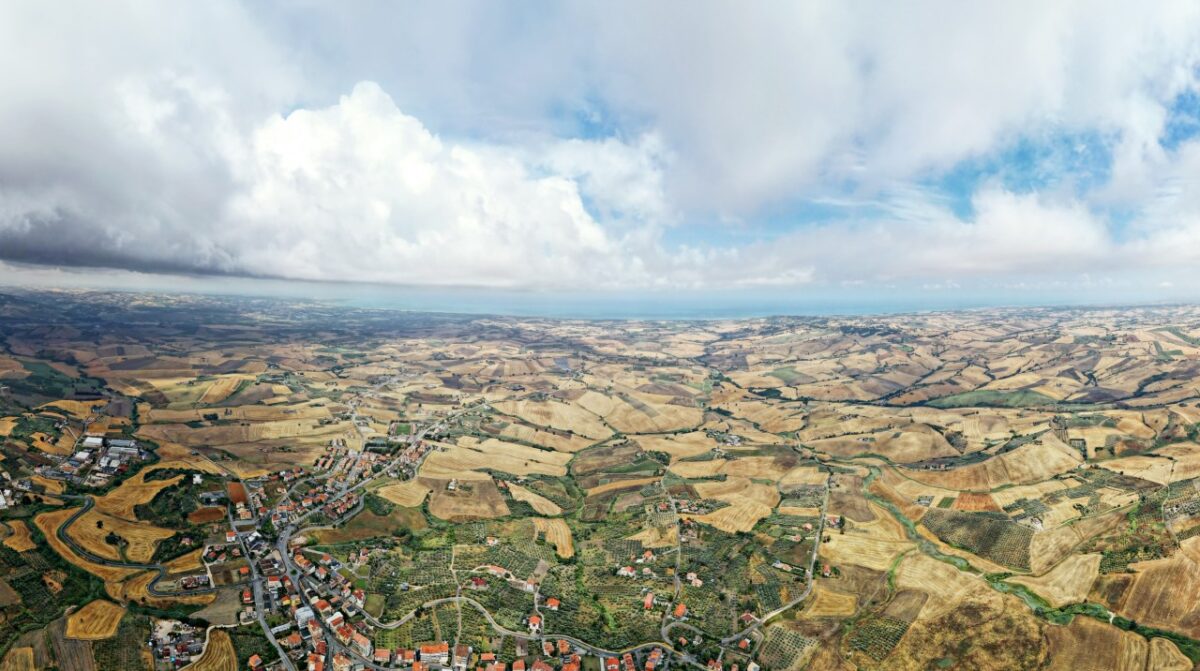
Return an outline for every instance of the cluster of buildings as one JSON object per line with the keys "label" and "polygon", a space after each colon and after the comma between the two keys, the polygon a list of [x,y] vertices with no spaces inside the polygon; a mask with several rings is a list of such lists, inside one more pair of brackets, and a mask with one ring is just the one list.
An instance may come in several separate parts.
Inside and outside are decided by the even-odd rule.
{"label": "cluster of buildings", "polygon": [[202,628],[174,620],[154,620],[149,643],[157,671],[169,671],[184,667],[202,655],[205,642],[205,632]]}
{"label": "cluster of buildings", "polygon": [[36,470],[43,476],[51,479],[71,481],[93,487],[105,486],[115,476],[126,473],[133,464],[148,458],[148,454],[142,450],[136,440],[125,438],[110,438],[98,435],[85,435],[74,453],[66,457],[59,457],[60,461],[55,466],[43,466]]}

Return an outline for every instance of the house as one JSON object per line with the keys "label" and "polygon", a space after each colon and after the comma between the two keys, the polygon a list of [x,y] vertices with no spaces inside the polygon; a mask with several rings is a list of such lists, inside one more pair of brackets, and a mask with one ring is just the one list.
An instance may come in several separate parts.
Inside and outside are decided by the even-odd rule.
{"label": "house", "polygon": [[256,654],[252,654],[247,661],[247,664],[250,669],[258,669],[263,668],[263,662],[261,657]]}
{"label": "house", "polygon": [[531,615],[528,620],[528,626],[531,633],[535,634],[541,631],[542,623],[542,618],[537,615]]}
{"label": "house", "polygon": [[452,660],[453,668],[459,671],[466,671],[471,652],[470,646],[460,644],[454,647]]}
{"label": "house", "polygon": [[677,619],[683,619],[687,614],[687,608],[685,604],[679,602],[676,606],[673,612],[673,617]]}
{"label": "house", "polygon": [[655,596],[653,592],[647,592],[643,600],[644,610],[651,610],[654,604]]}
{"label": "house", "polygon": [[625,566],[617,569],[617,575],[624,577],[635,577],[636,573],[632,566]]}
{"label": "house", "polygon": [[373,657],[373,662],[378,665],[387,665],[391,663],[392,659],[392,654],[391,650],[385,648],[375,649]]}
{"label": "house", "polygon": [[420,654],[421,662],[425,664],[434,663],[441,665],[447,665],[449,658],[449,644],[443,640],[441,643],[424,644],[420,646]]}
{"label": "house", "polygon": [[373,650],[371,640],[362,634],[357,632],[351,635],[351,647],[360,655],[364,657],[371,657]]}
{"label": "house", "polygon": [[552,597],[546,600],[546,607],[553,611],[558,611],[561,604],[560,600],[556,598]]}

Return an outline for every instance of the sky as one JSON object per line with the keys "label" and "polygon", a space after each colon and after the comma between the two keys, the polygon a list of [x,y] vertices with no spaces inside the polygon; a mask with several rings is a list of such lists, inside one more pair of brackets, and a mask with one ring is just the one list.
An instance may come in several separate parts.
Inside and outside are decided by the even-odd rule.
{"label": "sky", "polygon": [[141,287],[302,293],[317,285],[341,296],[428,293],[430,297],[465,291],[581,297],[639,297],[788,306],[837,303],[958,305],[1200,300],[1200,2],[1013,2],[600,2],[272,3],[43,2],[15,0],[0,6],[0,285]]}

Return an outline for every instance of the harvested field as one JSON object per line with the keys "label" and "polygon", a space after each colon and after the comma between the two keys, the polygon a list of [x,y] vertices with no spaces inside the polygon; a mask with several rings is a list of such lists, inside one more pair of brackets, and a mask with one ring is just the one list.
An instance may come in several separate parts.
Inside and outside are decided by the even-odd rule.
{"label": "harvested field", "polygon": [[1048,600],[1053,607],[1060,607],[1084,601],[1099,574],[1101,555],[1097,553],[1072,555],[1044,575],[1036,577],[1019,576],[1010,579],[1010,582],[1026,585]]}
{"label": "harvested field", "polygon": [[125,578],[135,573],[135,570],[95,564],[74,553],[67,545],[57,538],[56,531],[66,519],[71,516],[80,509],[76,507],[43,513],[35,517],[35,524],[44,536],[48,544],[61,556],[67,561],[93,574],[110,584],[118,583]]}
{"label": "harvested field", "polygon": [[427,524],[420,508],[405,508],[397,507],[386,516],[379,516],[365,509],[348,522],[337,528],[326,527],[312,531],[312,536],[316,542],[324,544],[334,544],[354,541],[383,536],[392,536],[406,531],[426,528]]}
{"label": "harvested field", "polygon": [[642,531],[627,538],[630,540],[635,540],[641,542],[645,547],[649,548],[676,547],[679,541],[679,530],[677,525],[672,524],[664,527],[647,527]]}
{"label": "harvested field", "polygon": [[29,480],[34,484],[43,487],[47,493],[60,494],[65,490],[65,485],[62,481],[46,478],[40,475],[32,475]]}
{"label": "harvested field", "polygon": [[236,587],[223,589],[218,591],[216,600],[201,610],[194,613],[194,617],[204,620],[216,625],[232,625],[238,622],[238,613],[242,610],[241,597],[241,590]]}
{"label": "harvested field", "polygon": [[[111,598],[120,601],[136,601],[152,607],[165,609],[183,605],[206,605],[213,602],[217,596],[213,593],[172,596],[154,596],[149,593],[148,587],[158,575],[156,571],[145,571],[130,577],[122,582],[106,584],[106,591]],[[160,589],[164,586],[160,583]]]}
{"label": "harvested field", "polygon": [[1116,472],[1137,477],[1163,485],[1200,476],[1200,446],[1193,443],[1179,443],[1159,449],[1155,454],[1130,456],[1101,462],[1101,467]]}
{"label": "harvested field", "polygon": [[1082,459],[1078,452],[1048,433],[1042,435],[1037,441],[1025,444],[1011,451],[975,464],[944,470],[907,470],[904,474],[913,479],[940,488],[964,491],[989,491],[1005,485],[1034,483],[1041,482],[1076,468]]}
{"label": "harvested field", "polygon": [[574,556],[574,550],[573,541],[570,529],[564,520],[557,518],[552,519],[537,517],[532,519],[537,534],[544,534],[546,541],[554,545],[557,555],[563,558],[568,558]]}
{"label": "harvested field", "polygon": [[772,511],[771,507],[759,502],[751,500],[742,500],[725,507],[704,515],[682,515],[698,522],[710,525],[727,533],[748,532],[762,519],[770,515]]}
{"label": "harvested field", "polygon": [[910,550],[915,547],[914,543],[906,539],[902,529],[898,530],[884,520],[878,520],[868,524],[860,525],[856,524],[842,532],[828,532],[830,542],[821,544],[821,557],[836,565],[849,563],[885,572],[897,556]]}
{"label": "harvested field", "polygon": [[954,610],[966,595],[974,593],[984,594],[992,591],[984,582],[946,563],[934,559],[922,553],[914,552],[907,555],[902,559],[896,573],[896,584],[898,589],[906,589],[920,591],[929,594],[931,598],[923,605],[920,617],[933,618]]}
{"label": "harvested field", "polygon": [[31,533],[26,521],[17,519],[5,523],[11,533],[3,541],[5,546],[17,552],[23,552],[36,549],[36,545],[31,538]]}
{"label": "harvested field", "polygon": [[253,380],[252,376],[239,376],[223,376],[214,381],[204,392],[200,398],[198,403],[205,404],[214,404],[222,402],[238,389],[239,385],[245,380]]}
{"label": "harvested field", "polygon": [[726,463],[722,460],[710,460],[708,461],[686,461],[676,462],[671,465],[669,470],[682,478],[707,478],[714,477],[720,474]]}
{"label": "harvested field", "polygon": [[641,453],[640,448],[630,442],[618,444],[609,444],[588,449],[576,455],[570,463],[571,472],[577,477],[607,470],[635,461]]}
{"label": "harvested field", "polygon": [[214,507],[201,507],[189,514],[187,518],[188,522],[195,525],[202,525],[221,520],[225,517],[225,509],[213,506]]}
{"label": "harvested field", "polygon": [[561,515],[563,511],[558,505],[541,495],[515,483],[508,483],[508,489],[514,500],[527,503],[540,515],[554,516]]}
{"label": "harvested field", "polygon": [[416,479],[388,484],[376,490],[375,494],[394,504],[404,507],[415,507],[421,505],[430,492],[430,488]]}
{"label": "harvested field", "polygon": [[[1140,623],[1181,632],[1193,638],[1200,638],[1200,609],[1196,609],[1196,595],[1200,593],[1200,565],[1185,552],[1177,552],[1168,558],[1131,564],[1136,576],[1124,595],[1117,612]],[[1185,541],[1185,545],[1200,546],[1200,537],[1194,537]]]}
{"label": "harvested field", "polygon": [[673,403],[674,397],[629,392],[609,395],[589,390],[573,403],[603,418],[613,428],[626,434],[653,433],[676,431],[697,427],[703,421],[703,410],[693,405],[682,405]]}
{"label": "harvested field", "polygon": [[701,497],[714,499],[732,503],[742,500],[750,500],[758,502],[773,508],[779,503],[781,497],[777,489],[773,486],[753,482],[746,477],[728,477],[725,481],[704,482],[696,483],[693,487]]}
{"label": "harvested field", "polygon": [[848,617],[855,613],[857,606],[857,595],[838,592],[819,584],[814,589],[814,594],[809,605],[803,612],[803,616],[809,618],[834,617]]}
{"label": "harvested field", "polygon": [[594,441],[603,439],[612,435],[612,431],[594,414],[573,403],[554,401],[517,400],[494,403],[493,407],[499,412],[517,417],[532,425],[549,427],[577,434]]}
{"label": "harvested field", "polygon": [[184,478],[181,474],[169,479],[145,481],[145,477],[152,469],[147,468],[130,478],[114,489],[103,496],[96,498],[94,510],[129,521],[137,521],[134,510],[136,506],[148,503],[161,491],[178,483]]}
{"label": "harvested field", "polygon": [[714,439],[709,437],[705,431],[694,431],[677,435],[658,435],[634,436],[633,439],[643,450],[663,452],[670,455],[672,461],[706,453],[719,445]]}
{"label": "harvested field", "polygon": [[819,468],[814,466],[799,466],[788,471],[783,477],[779,479],[779,486],[784,489],[797,487],[807,485],[824,485],[828,477],[827,473]]}
{"label": "harvested field", "polygon": [[1047,627],[1046,632],[1049,643],[1051,660],[1049,668],[1053,670],[1072,671],[1079,669],[1097,668],[1096,662],[1103,659],[1103,668],[1115,671],[1143,671],[1149,654],[1149,643],[1138,634],[1123,631],[1107,623],[1088,617],[1075,617],[1069,625]]}
{"label": "harvested field", "polygon": [[67,530],[67,535],[83,548],[95,555],[112,560],[122,560],[120,549],[106,541],[110,534],[115,534],[126,541],[125,556],[130,562],[145,563],[150,561],[159,542],[175,535],[174,531],[154,526],[148,523],[135,523],[99,512],[94,508],[86,513]]}
{"label": "harvested field", "polygon": [[1153,638],[1150,642],[1150,651],[1147,662],[1146,669],[1156,671],[1190,671],[1194,668],[1191,660],[1186,657],[1173,642],[1164,638]]}
{"label": "harvested field", "polygon": [[32,647],[15,647],[8,652],[0,664],[0,671],[38,671],[34,663],[34,652]]}
{"label": "harvested field", "polygon": [[[562,476],[567,474],[566,464],[572,458],[569,453],[553,452],[493,439],[488,439],[479,443],[463,441],[462,445],[448,445],[431,453],[421,466],[420,475],[435,478],[478,479],[480,469],[489,469],[523,476],[537,474],[555,476]],[[484,473],[484,478],[491,478]]]}
{"label": "harvested field", "polygon": [[[48,640],[54,659],[63,671],[97,671],[97,665],[94,656],[94,642],[90,641],[70,639],[66,635],[66,618],[62,617],[53,622],[45,628]],[[108,639],[109,643],[97,640],[96,645],[112,645],[112,639]],[[35,658],[39,653],[35,645]]]}
{"label": "harvested field", "polygon": [[759,456],[741,457],[724,461],[725,465],[721,472],[730,476],[741,476],[753,479],[764,479],[778,482],[787,474],[797,467],[798,459],[794,454],[784,456]]}
{"label": "harvested field", "polygon": [[1043,574],[1069,554],[1072,550],[1085,541],[1097,535],[1114,529],[1123,523],[1125,517],[1122,511],[1111,511],[1103,514],[1081,518],[1068,525],[1060,526],[1056,528],[1035,533],[1030,545],[1030,571],[1036,575]]}
{"label": "harvested field", "polygon": [[[429,513],[446,521],[459,522],[507,516],[511,512],[493,480],[489,479],[480,481],[460,482],[456,491],[447,491],[445,482],[437,482],[433,489],[433,493],[428,504]],[[430,482],[422,478],[423,482]]]}
{"label": "harvested field", "polygon": [[66,636],[72,639],[92,641],[106,639],[115,635],[121,619],[125,613],[124,608],[111,602],[101,599],[95,599],[67,617]]}
{"label": "harvested field", "polygon": [[586,492],[589,498],[610,492],[619,491],[627,489],[637,488],[658,482],[659,478],[655,477],[647,478],[635,478],[620,480],[616,480],[590,488]]}
{"label": "harvested field", "polygon": [[188,666],[184,667],[187,671],[237,671],[237,656],[229,635],[223,629],[211,628],[208,633],[208,637],[203,654]]}
{"label": "harvested field", "polygon": [[573,453],[578,452],[592,445],[595,441],[589,438],[564,432],[548,431],[515,422],[510,422],[498,432],[501,437],[506,437],[564,452]]}
{"label": "harvested field", "polygon": [[989,493],[962,492],[957,497],[952,505],[952,509],[957,510],[971,512],[1002,512],[1000,507]]}
{"label": "harvested field", "polygon": [[196,550],[180,556],[164,564],[170,574],[179,574],[202,570],[204,566],[201,559],[204,549],[198,547]]}
{"label": "harvested field", "polygon": [[[329,419],[332,414],[327,406],[304,403],[293,405],[241,405],[219,409],[220,418],[227,420],[253,423],[248,428],[237,425],[225,425],[194,429],[217,439],[213,443],[239,442],[251,436],[250,440],[284,437],[293,434],[286,424],[309,426],[316,420]],[[215,411],[201,408],[175,410],[151,408],[142,403],[139,407],[139,415],[147,424],[178,424],[204,420],[204,415]],[[275,427],[279,430],[241,431],[236,429],[252,429],[256,426],[266,428]],[[188,441],[177,441],[188,445]]]}
{"label": "harvested field", "polygon": [[830,513],[840,515],[850,520],[861,523],[871,522],[877,517],[868,504],[866,499],[861,492],[861,478],[851,477],[847,483],[844,479],[841,487],[830,492],[828,507]]}

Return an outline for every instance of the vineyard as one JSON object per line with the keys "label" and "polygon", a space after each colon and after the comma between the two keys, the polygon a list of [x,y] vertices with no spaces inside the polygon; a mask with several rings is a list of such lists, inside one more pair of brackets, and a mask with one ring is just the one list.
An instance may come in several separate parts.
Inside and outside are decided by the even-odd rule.
{"label": "vineyard", "polygon": [[851,649],[865,654],[875,661],[881,661],[894,649],[909,627],[909,623],[903,620],[889,617],[873,617],[857,626],[851,633],[848,640]]}
{"label": "vineyard", "polygon": [[111,638],[94,642],[92,647],[97,669],[140,669],[145,667],[142,654],[146,647],[146,642],[150,636],[150,618],[128,612],[120,621],[115,635]]}
{"label": "vineyard", "polygon": [[803,658],[808,649],[816,645],[817,641],[806,637],[797,632],[781,626],[774,626],[767,629],[765,639],[758,651],[758,657],[763,668],[768,671],[780,671],[790,668]]}
{"label": "vineyard", "polygon": [[921,522],[943,541],[1001,565],[1026,570],[1030,568],[1030,546],[1033,536],[1033,530],[995,514],[962,512],[935,508],[929,510]]}

